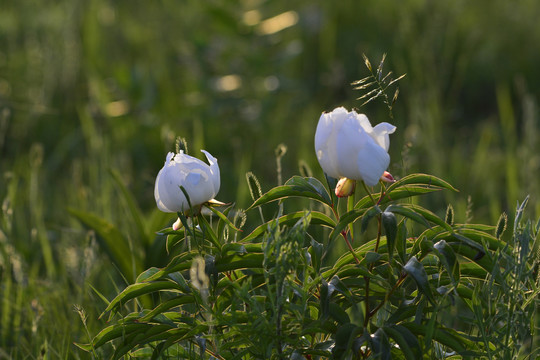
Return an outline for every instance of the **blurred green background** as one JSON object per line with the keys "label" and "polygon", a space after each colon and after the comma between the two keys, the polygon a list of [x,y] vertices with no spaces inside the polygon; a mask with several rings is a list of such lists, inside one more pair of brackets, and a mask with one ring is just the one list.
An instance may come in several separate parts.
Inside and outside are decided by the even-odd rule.
{"label": "blurred green background", "polygon": [[[494,224],[502,211],[512,212],[516,203],[531,194],[530,218],[540,216],[540,160],[538,96],[540,92],[540,4],[537,0],[503,1],[355,0],[323,1],[210,0],[206,1],[8,0],[0,4],[0,230],[0,357],[88,357],[71,343],[89,341],[74,304],[80,304],[88,316],[88,329],[93,336],[105,321],[96,319],[105,305],[98,292],[109,299],[132,278],[123,280],[93,232],[68,213],[68,208],[95,214],[121,230],[133,252],[146,259],[143,266],[164,264],[167,256],[148,239],[141,247],[121,184],[126,185],[148,222],[146,230],[149,235],[169,224],[173,216],[157,212],[153,196],[154,180],[168,152],[173,150],[176,136],[186,137],[192,156],[204,148],[219,159],[223,184],[217,199],[246,208],[251,202],[244,174],[253,170],[265,191],[278,182],[274,149],[283,143],[289,148],[282,160],[283,180],[299,173],[299,164],[306,164],[318,178],[323,179],[313,151],[313,135],[320,114],[339,106],[360,107],[359,94],[349,83],[369,75],[361,56],[365,53],[375,65],[386,52],[385,70],[408,75],[399,82],[400,94],[391,120],[385,105],[377,100],[360,109],[374,122],[391,121],[399,128],[391,137],[391,173],[398,178],[413,172],[425,172],[444,178],[461,191],[428,198],[427,206],[442,213],[451,202],[458,220]],[[119,174],[116,181],[111,168]]]}

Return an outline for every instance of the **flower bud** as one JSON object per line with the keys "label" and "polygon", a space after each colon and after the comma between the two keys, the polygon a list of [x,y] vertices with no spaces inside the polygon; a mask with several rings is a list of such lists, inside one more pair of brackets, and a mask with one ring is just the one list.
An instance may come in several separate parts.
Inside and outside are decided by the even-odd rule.
{"label": "flower bud", "polygon": [[389,183],[394,183],[396,181],[393,177],[388,171],[384,171],[384,172],[380,179],[381,181]]}
{"label": "flower bud", "polygon": [[353,194],[355,189],[356,183],[356,181],[344,177],[339,180],[336,186],[335,191],[336,196],[341,197],[347,197]]}
{"label": "flower bud", "polygon": [[[164,167],[159,172],[156,179],[154,193],[157,206],[161,211],[168,212],[184,212],[190,210],[190,205],[195,209],[200,205],[214,198],[219,190],[220,186],[220,173],[217,159],[207,152],[202,150],[206,157],[209,164],[186,154],[181,151],[177,154],[170,152],[167,156]],[[182,189],[183,188],[189,197],[189,203]]]}
{"label": "flower bud", "polygon": [[179,230],[183,225],[180,218],[178,218],[172,226],[172,229],[175,231]]}

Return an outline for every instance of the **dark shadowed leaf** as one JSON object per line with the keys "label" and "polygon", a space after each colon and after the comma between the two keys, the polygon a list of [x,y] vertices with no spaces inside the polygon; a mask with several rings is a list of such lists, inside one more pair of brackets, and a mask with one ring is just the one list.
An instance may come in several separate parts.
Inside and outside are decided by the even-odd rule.
{"label": "dark shadowed leaf", "polygon": [[347,354],[352,347],[353,343],[357,336],[363,333],[363,328],[353,324],[349,323],[341,326],[337,329],[335,336],[335,345],[332,351],[333,357],[336,359],[343,359]]}
{"label": "dark shadowed leaf", "polygon": [[452,281],[456,286],[459,281],[460,276],[459,265],[456,255],[452,248],[447,244],[445,240],[441,240],[433,246],[441,262],[451,278]]}
{"label": "dark shadowed leaf", "polygon": [[362,219],[361,226],[361,232],[365,232],[371,219],[382,213],[381,209],[376,205],[375,205],[367,211]]}
{"label": "dark shadowed leaf", "polygon": [[391,359],[390,344],[388,338],[382,328],[380,328],[371,336],[370,340],[372,347],[373,351],[373,355],[376,359],[387,360]]}
{"label": "dark shadowed leaf", "polygon": [[392,213],[386,211],[382,213],[382,222],[386,235],[389,260],[392,261],[393,254],[395,246],[396,238],[398,230],[396,216]]}
{"label": "dark shadowed leaf", "polygon": [[406,220],[404,220],[398,225],[398,229],[396,237],[396,244],[395,246],[399,257],[402,263],[406,263],[408,259],[407,256],[407,238],[408,234],[406,224]]}
{"label": "dark shadowed leaf", "polygon": [[417,285],[420,292],[424,294],[429,301],[433,304],[436,304],[428,281],[428,277],[423,265],[417,260],[416,256],[412,256],[409,260],[405,266],[403,267],[406,272],[413,278]]}
{"label": "dark shadowed leaf", "polygon": [[383,328],[387,335],[395,341],[398,345],[404,356],[408,360],[416,360],[422,358],[422,352],[420,344],[417,337],[409,331],[406,327],[399,325],[390,325]]}

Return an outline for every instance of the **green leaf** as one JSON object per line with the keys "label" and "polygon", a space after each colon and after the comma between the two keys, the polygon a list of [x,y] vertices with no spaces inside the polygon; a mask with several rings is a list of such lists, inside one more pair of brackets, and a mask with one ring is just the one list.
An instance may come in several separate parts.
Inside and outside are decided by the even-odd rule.
{"label": "green leaf", "polygon": [[156,316],[161,314],[170,309],[178,306],[195,302],[195,296],[190,295],[181,294],[173,298],[162,302],[151,311],[146,314],[142,317],[140,319],[141,322],[150,321]]}
{"label": "green leaf", "polygon": [[200,324],[187,330],[185,329],[175,329],[170,331],[165,341],[161,343],[156,347],[152,356],[152,359],[158,359],[165,349],[184,339],[192,338],[194,336],[208,331],[208,326]]}
{"label": "green leaf", "polygon": [[427,274],[425,270],[423,265],[417,260],[416,256],[412,256],[403,268],[415,281],[420,292],[424,294],[429,301],[435,306],[435,300],[431,291],[431,288],[429,284]]}
{"label": "green leaf", "polygon": [[117,347],[113,356],[114,359],[119,359],[130,351],[138,346],[155,341],[163,340],[169,337],[171,332],[176,332],[180,330],[174,329],[171,325],[159,324],[147,324],[149,325],[148,329],[142,329],[138,331],[133,333],[129,336],[125,336],[121,346]]}
{"label": "green leaf", "polygon": [[165,268],[163,268],[145,280],[147,282],[165,278],[169,274],[181,271],[188,270],[191,266],[193,258],[201,254],[197,251],[194,250],[190,252],[185,252],[173,258]]}
{"label": "green leaf", "polygon": [[445,229],[452,232],[452,228],[450,224],[449,224],[445,221],[429,210],[426,209],[418,205],[410,204],[404,204],[400,206],[402,206],[410,209],[421,215],[428,221],[432,223],[440,226]]}
{"label": "green leaf", "polygon": [[[466,334],[444,327],[436,322],[435,330],[433,333],[433,340],[434,340],[442,344],[459,353],[463,353],[467,352],[471,355],[476,355],[476,358],[480,358],[479,354],[475,353],[478,349],[478,344],[474,341],[468,339]],[[428,330],[426,325],[425,325],[410,322],[401,324],[414,334],[422,336],[426,336]]]}
{"label": "green leaf", "polygon": [[130,279],[134,279],[133,272],[138,273],[142,270],[142,258],[132,251],[127,240],[119,230],[113,225],[104,219],[93,214],[73,209],[68,209],[69,213],[74,216],[85,225],[97,232],[98,236],[98,241],[108,254],[113,262],[118,266],[123,275]]}
{"label": "green leaf", "polygon": [[[477,265],[486,271],[481,273],[484,275],[493,271],[494,263],[493,259],[489,256],[484,256],[488,254],[486,254],[477,250],[476,249],[462,243],[449,243],[455,253],[460,255],[471,260],[473,264]],[[466,271],[470,271],[470,268],[466,267],[470,264],[463,262],[460,265],[460,273],[462,278],[465,275]],[[475,272],[476,276],[481,276],[480,274],[481,270],[475,266],[473,267],[478,270]]]}
{"label": "green leaf", "polygon": [[132,323],[128,324],[115,324],[107,327],[97,334],[93,341],[93,347],[97,348],[112,340],[113,340],[119,337],[134,333],[135,332],[140,332],[148,329],[151,325],[143,323]]}
{"label": "green leaf", "polygon": [[350,223],[354,223],[355,221],[366,213],[366,209],[355,209],[350,211],[349,211],[344,214],[340,217],[339,222],[335,225],[333,230],[329,237],[329,241],[331,242],[337,237],[341,234],[341,232],[345,230]]}
{"label": "green leaf", "polygon": [[418,223],[427,227],[430,227],[430,225],[426,219],[420,214],[413,209],[403,205],[392,204],[387,207],[385,211],[387,212],[396,213],[408,218]]}
{"label": "green leaf", "polygon": [[75,342],[73,344],[79,348],[80,349],[87,352],[91,352],[93,349],[93,348],[92,344],[83,344]]}
{"label": "green leaf", "polygon": [[388,336],[396,341],[406,360],[416,360],[422,358],[422,351],[417,337],[409,331],[406,327],[399,325],[392,325],[383,327],[383,329]]}
{"label": "green leaf", "polygon": [[[477,230],[471,227],[466,226],[455,230],[458,235],[459,240],[463,241],[480,251],[485,251],[484,245],[487,245],[487,248],[491,250],[505,250],[507,254],[511,254],[511,249],[507,247],[507,244],[503,240],[495,238],[495,236],[485,232]],[[474,244],[471,244],[471,239]]]}
{"label": "green leaf", "polygon": [[206,207],[209,209],[216,215],[226,224],[232,229],[236,231],[241,231],[240,229],[236,228],[234,224],[227,218],[227,216],[213,207],[211,206]]}
{"label": "green leaf", "polygon": [[206,219],[202,214],[198,214],[197,217],[198,222],[202,232],[204,238],[208,239],[212,244],[214,246],[220,251],[221,249],[221,245],[218,240],[217,236],[212,228]]}
{"label": "green leaf", "polygon": [[308,251],[311,256],[311,262],[313,267],[317,273],[320,271],[322,257],[323,257],[324,246],[312,238],[311,239],[311,245],[308,249]]}
{"label": "green leaf", "polygon": [[[330,218],[326,215],[320,212],[315,211],[311,211],[311,220],[310,224],[315,225],[321,225],[326,227],[333,228],[336,226],[335,221]],[[278,225],[284,225],[291,226],[306,215],[306,211],[300,211],[281,216],[277,220]],[[255,239],[260,236],[261,236],[266,232],[270,225],[275,225],[276,219],[270,221],[259,226],[255,229],[247,236],[240,241],[244,242],[248,242]]]}
{"label": "green leaf", "polygon": [[382,223],[385,231],[387,242],[388,254],[390,263],[392,261],[398,229],[397,225],[397,221],[395,215],[390,212],[386,211],[382,213]]}
{"label": "green leaf", "polygon": [[454,250],[447,244],[445,240],[441,240],[433,246],[436,251],[436,253],[444,267],[448,273],[451,279],[453,284],[456,285],[459,283],[460,275],[459,267],[459,263],[455,254]]}
{"label": "green leaf", "polygon": [[112,300],[108,307],[105,309],[104,313],[115,310],[116,308],[125,304],[130,300],[139,296],[162,290],[181,290],[180,286],[174,282],[166,280],[151,282],[137,283],[130,285],[126,288]]}
{"label": "green leaf", "polygon": [[367,252],[366,252],[365,256],[363,260],[364,260],[366,264],[370,264],[374,263],[379,260],[382,256],[381,254],[375,252],[369,251]]}
{"label": "green leaf", "polygon": [[155,267],[151,267],[143,272],[137,277],[136,282],[138,283],[142,282],[151,277],[161,270]]}
{"label": "green leaf", "polygon": [[402,263],[406,263],[408,259],[407,256],[407,238],[408,234],[406,224],[406,220],[404,220],[398,225],[398,229],[396,237],[396,244],[395,246],[399,257]]}
{"label": "green leaf", "polygon": [[175,245],[182,241],[186,239],[184,227],[176,231],[167,234],[166,243],[166,249],[167,253],[170,253]]}
{"label": "green leaf", "polygon": [[527,196],[521,204],[521,205],[518,203],[515,216],[514,221],[513,233],[517,233],[517,229],[521,222],[522,217],[529,200],[529,195],[527,195]]}
{"label": "green leaf", "polygon": [[301,197],[313,199],[329,206],[332,206],[332,200],[328,192],[322,183],[318,180],[314,178],[303,178],[299,176],[294,176],[285,183],[287,184],[276,187],[264,194],[253,203],[248,209],[248,210],[276,200],[282,199],[288,197]]}
{"label": "green leaf", "polygon": [[412,184],[417,185],[422,185],[428,188],[432,188],[447,189],[455,192],[459,191],[447,182],[435,176],[426,174],[422,174],[411,174],[403,178],[398,180],[387,188],[387,193],[391,193],[395,189],[402,187],[404,185],[408,185]]}
{"label": "green leaf", "polygon": [[361,232],[365,232],[369,223],[369,221],[375,217],[376,216],[382,213],[381,209],[376,205],[375,205],[367,211],[362,219],[361,228]]}
{"label": "green leaf", "polygon": [[144,219],[142,212],[139,207],[133,195],[127,188],[124,184],[121,177],[119,172],[114,169],[109,169],[110,172],[117,185],[119,188],[123,198],[127,205],[129,212],[134,223],[138,231],[141,242],[147,245],[151,243],[152,239],[147,232],[143,221]]}
{"label": "green leaf", "polygon": [[260,254],[250,253],[252,254],[237,255],[227,256],[216,260],[216,271],[220,272],[236,270],[245,269],[262,268],[262,264],[264,259],[264,254]]}
{"label": "green leaf", "polygon": [[386,335],[383,329],[379,328],[371,337],[370,340],[375,358],[383,360],[391,360],[390,344]]}
{"label": "green leaf", "polygon": [[351,323],[342,325],[338,328],[335,334],[335,345],[332,350],[333,358],[338,359],[345,358],[346,355],[351,349],[354,341],[358,335],[363,333],[363,328],[360,327]]}
{"label": "green leaf", "polygon": [[[350,252],[346,252],[335,262],[333,267],[322,274],[324,278],[330,278],[333,276],[343,267],[354,262],[354,258]],[[376,244],[376,240],[371,240],[355,249],[353,250],[358,258],[362,258],[368,251],[373,250]],[[357,266],[355,262],[353,266]],[[373,276],[372,274],[369,275]]]}
{"label": "green leaf", "polygon": [[[393,188],[389,193],[388,188],[379,203],[381,206],[391,202],[416,196],[422,195],[439,191],[444,189],[440,187],[427,187],[424,185],[404,185],[398,188]],[[372,199],[368,196],[364,196],[355,206],[355,208],[360,208],[369,207],[372,203]]]}

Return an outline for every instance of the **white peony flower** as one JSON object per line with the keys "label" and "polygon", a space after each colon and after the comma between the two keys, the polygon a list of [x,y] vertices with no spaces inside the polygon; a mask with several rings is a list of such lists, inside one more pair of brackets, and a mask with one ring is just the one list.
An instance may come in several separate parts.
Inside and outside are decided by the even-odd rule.
{"label": "white peony flower", "polygon": [[210,165],[194,157],[187,155],[182,152],[175,154],[170,151],[167,155],[164,167],[159,172],[156,179],[154,192],[157,205],[160,210],[164,212],[183,212],[190,209],[186,198],[179,186],[183,186],[189,196],[190,201],[192,206],[196,206],[204,203],[214,198],[218,192],[220,187],[220,175],[218,163],[216,158],[206,151],[202,150],[206,157]]}
{"label": "white peony flower", "polygon": [[388,135],[395,131],[396,127],[388,123],[384,122],[372,127],[367,117],[363,114],[358,114],[354,111],[349,112],[342,106],[329,113],[323,113],[320,117],[315,136],[315,148],[318,160],[323,170],[327,175],[339,179],[344,177],[354,180],[363,180],[367,185],[372,186],[376,185],[391,161],[388,152],[390,143]]}

